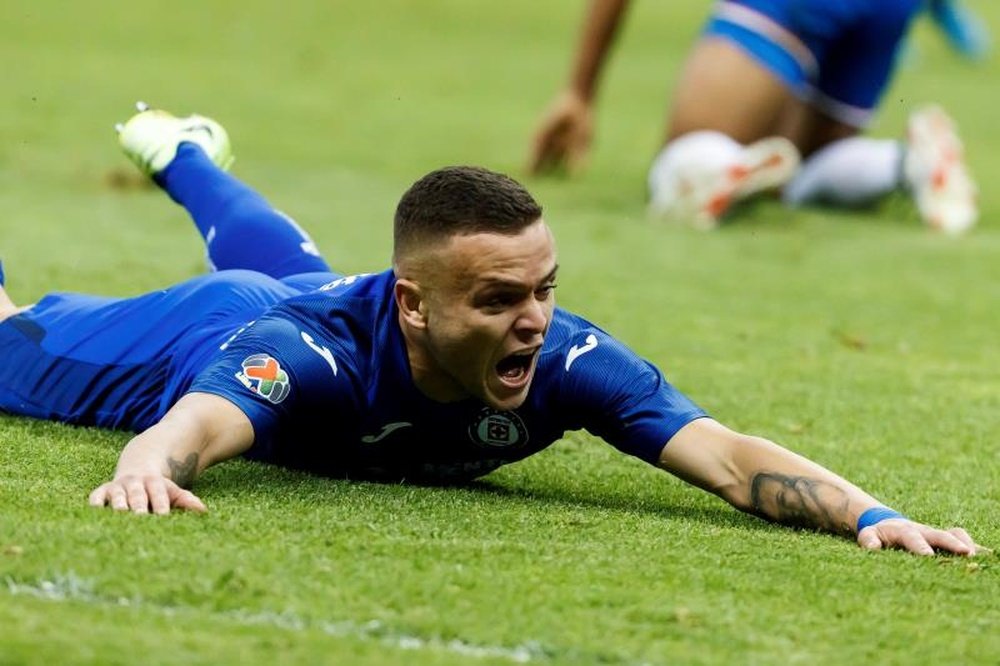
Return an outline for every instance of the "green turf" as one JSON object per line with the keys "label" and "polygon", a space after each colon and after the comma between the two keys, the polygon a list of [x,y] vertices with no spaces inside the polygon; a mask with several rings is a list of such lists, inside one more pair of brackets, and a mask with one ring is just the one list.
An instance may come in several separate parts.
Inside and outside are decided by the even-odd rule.
{"label": "green turf", "polygon": [[[726,424],[774,439],[846,475],[889,504],[925,522],[965,525],[984,545],[999,546],[1000,353],[997,340],[1000,136],[995,129],[997,59],[975,66],[961,61],[922,23],[872,132],[897,136],[914,104],[937,99],[960,123],[982,191],[982,224],[965,239],[937,238],[925,230],[901,196],[867,212],[787,211],[771,201],[752,206],[739,221],[711,235],[652,223],[643,213],[643,182],[677,66],[709,3],[636,3],[606,77],[590,170],[575,180],[539,180],[524,175],[528,137],[566,71],[584,3],[561,1],[317,3],[265,2],[77,3],[14,0],[0,22],[5,102],[0,108],[0,249],[14,300],[28,302],[55,288],[131,295],[202,271],[201,246],[181,210],[138,181],[115,145],[112,128],[138,98],[180,112],[198,110],[221,119],[235,139],[235,172],[308,227],[335,267],[347,273],[387,266],[391,215],[398,196],[417,176],[444,164],[477,163],[522,177],[543,204],[560,246],[560,302],[601,324],[661,366],[674,383]],[[127,435],[0,416],[0,664],[162,664],[851,663],[996,663],[1000,652],[1000,568],[996,555],[969,560],[863,552],[844,539],[770,526],[579,433],[468,488],[450,490],[328,481],[239,461],[211,469],[196,485],[211,513],[158,519],[89,509],[85,495],[110,475]],[[970,3],[1000,30],[1000,7],[980,0]]]}

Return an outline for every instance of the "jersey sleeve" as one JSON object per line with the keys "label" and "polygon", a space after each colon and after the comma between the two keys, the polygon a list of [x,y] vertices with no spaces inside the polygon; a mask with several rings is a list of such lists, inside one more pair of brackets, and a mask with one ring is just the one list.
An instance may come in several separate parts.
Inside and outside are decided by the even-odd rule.
{"label": "jersey sleeve", "polygon": [[655,465],[664,446],[680,429],[695,419],[706,417],[707,413],[689,398],[668,382],[660,370],[611,336],[599,330],[577,331],[564,347],[563,380],[564,399],[569,400],[582,420],[582,427],[622,451]]}
{"label": "jersey sleeve", "polygon": [[280,436],[293,421],[299,431],[311,421],[322,424],[336,412],[356,413],[359,407],[357,372],[351,355],[344,353],[341,347],[285,319],[262,319],[240,332],[224,345],[217,359],[196,377],[189,390],[214,394],[230,400],[248,416],[254,428],[254,442],[247,457],[268,461],[279,457]]}

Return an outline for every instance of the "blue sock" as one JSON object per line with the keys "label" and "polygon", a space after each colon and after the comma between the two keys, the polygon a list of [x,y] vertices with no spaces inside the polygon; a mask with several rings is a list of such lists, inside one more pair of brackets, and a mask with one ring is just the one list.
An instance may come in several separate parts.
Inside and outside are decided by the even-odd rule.
{"label": "blue sock", "polygon": [[209,262],[215,270],[238,268],[258,271],[277,278],[299,273],[331,271],[307,234],[288,216],[276,210],[258,193],[214,164],[198,145],[186,142],[179,144],[175,159],[154,178],[174,201],[183,206],[191,216],[206,245]]}
{"label": "blue sock", "polygon": [[0,261],[0,286],[3,286],[5,282],[3,267],[2,261]]}

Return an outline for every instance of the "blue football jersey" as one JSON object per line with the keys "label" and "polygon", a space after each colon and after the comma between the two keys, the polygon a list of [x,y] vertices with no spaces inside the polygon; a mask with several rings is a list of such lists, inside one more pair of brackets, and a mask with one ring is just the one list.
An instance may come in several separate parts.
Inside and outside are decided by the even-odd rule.
{"label": "blue football jersey", "polygon": [[585,429],[629,454],[655,464],[664,445],[681,427],[706,413],[667,382],[659,370],[590,322],[557,307],[539,358],[533,382],[524,405],[512,411],[496,411],[474,398],[444,404],[425,397],[413,384],[393,294],[394,273],[342,277],[312,292],[283,300],[223,343],[211,364],[194,378],[189,390],[219,395],[233,402],[252,420],[256,439],[246,457],[328,475],[375,479],[404,479],[417,482],[448,482],[474,478],[546,448],[569,431]]}

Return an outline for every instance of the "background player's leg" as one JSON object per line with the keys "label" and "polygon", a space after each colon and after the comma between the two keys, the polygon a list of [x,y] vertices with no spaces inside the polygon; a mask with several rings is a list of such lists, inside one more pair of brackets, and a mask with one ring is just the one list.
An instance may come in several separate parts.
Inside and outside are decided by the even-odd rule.
{"label": "background player's leg", "polygon": [[[891,192],[899,188],[901,181],[903,151],[900,142],[890,139],[880,139],[860,136],[861,126],[871,114],[871,109],[837,102],[824,96],[826,112],[813,105],[797,100],[787,106],[780,120],[779,133],[793,140],[801,149],[805,157],[798,173],[784,188],[783,201],[792,206],[815,204],[856,207],[872,205]],[[842,120],[831,116],[839,110]]]}
{"label": "background player's leg", "polygon": [[903,40],[922,4],[917,0],[887,0],[877,5],[859,2],[853,7],[854,19],[826,49],[818,82],[808,97],[809,103],[792,104],[782,119],[781,133],[794,139],[807,157],[798,176],[784,190],[785,201],[790,204],[824,203],[853,206],[872,204],[897,189],[911,194],[924,221],[934,229],[955,233],[967,230],[977,221],[976,186],[962,158],[962,145],[953,122],[941,108],[932,106],[915,110],[909,120],[906,141],[856,136],[866,125],[881,100],[893,74]]}
{"label": "background player's leg", "polygon": [[[653,161],[648,176],[650,207],[656,215],[682,219],[702,228],[712,228],[735,202],[782,186],[795,172],[799,159],[797,148],[784,138],[775,136],[782,111],[794,98],[788,80],[800,73],[794,60],[778,47],[737,26],[729,26],[725,34],[716,34],[710,31],[723,28],[711,22],[708,35],[695,46],[684,65],[674,96],[667,124],[665,144]],[[780,75],[745,49],[739,39],[750,39],[773,60],[781,60]]]}
{"label": "background player's leg", "polygon": [[850,207],[861,207],[875,204],[886,195],[900,187],[902,170],[903,148],[899,141],[857,136],[834,141],[818,151],[805,161],[796,177],[783,190],[783,201],[792,206],[814,203]]}
{"label": "background player's leg", "polygon": [[667,124],[666,140],[669,141],[692,131],[709,130],[720,132],[744,145],[772,135],[776,132],[776,120],[789,100],[794,98],[787,84],[738,45],[726,37],[711,35],[702,40],[695,46],[685,62],[674,94]]}

